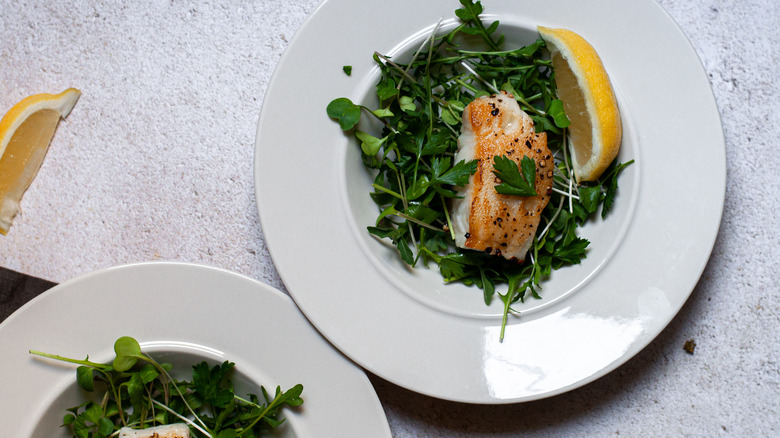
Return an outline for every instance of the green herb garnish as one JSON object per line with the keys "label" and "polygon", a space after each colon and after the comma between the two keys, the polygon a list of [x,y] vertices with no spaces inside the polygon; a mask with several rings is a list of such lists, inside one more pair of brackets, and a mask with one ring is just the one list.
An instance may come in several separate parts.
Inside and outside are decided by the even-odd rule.
{"label": "green herb garnish", "polygon": [[525,156],[521,159],[520,169],[512,159],[506,156],[494,156],[493,173],[503,182],[495,187],[496,191],[502,194],[528,197],[529,196],[538,196],[535,187],[536,163],[532,158]]}
{"label": "green herb garnish", "polygon": [[90,401],[68,409],[62,424],[71,428],[75,438],[101,438],[111,436],[124,426],[139,429],[176,423],[188,423],[193,436],[215,438],[256,437],[263,432],[277,427],[285,420],[278,417],[280,410],[286,406],[293,407],[301,405],[303,386],[299,384],[284,392],[278,385],[273,395],[269,394],[264,387],[260,386],[263,402],[254,393],[242,398],[235,394],[230,379],[235,363],[227,361],[212,367],[204,361],[192,366],[192,380],[175,380],[171,376],[172,365],[158,362],[142,351],[138,342],[132,337],[121,337],[113,344],[116,356],[111,364],[102,364],[89,361],[89,356],[84,361],[31,350],[33,354],[79,365],[77,369],[77,384],[87,392],[99,392],[98,402]]}
{"label": "green herb garnish", "polygon": [[[445,282],[459,282],[480,287],[486,305],[498,294],[504,306],[500,340],[513,305],[529,296],[539,299],[542,282],[555,270],[565,265],[579,264],[586,255],[589,242],[577,236],[577,228],[592,218],[601,207],[601,217],[606,217],[615,199],[618,175],[629,163],[615,163],[597,183],[577,184],[573,176],[565,142],[566,130],[570,122],[557,95],[552,64],[544,52],[545,44],[541,38],[524,47],[503,49],[504,36],[498,33],[499,21],[485,26],[479,17],[484,9],[479,1],[460,0],[461,7],[454,12],[462,23],[444,35],[437,35],[438,25],[408,61],[375,53],[373,57],[380,70],[380,77],[376,87],[379,108],[374,110],[342,98],[335,99],[327,106],[327,114],[338,121],[343,130],[353,133],[360,141],[363,164],[375,172],[372,197],[379,209],[377,220],[367,231],[374,236],[392,241],[403,261],[411,266],[437,264]],[[465,186],[477,167],[477,162],[454,162],[463,110],[475,98],[502,92],[510,93],[534,122],[537,132],[546,131],[548,146],[554,154],[553,190],[549,203],[543,211],[539,229],[524,262],[520,263],[476,251],[456,248],[447,204],[459,194],[455,188]],[[500,193],[515,196],[535,196],[535,162],[527,156],[518,164],[507,157],[495,156],[492,169],[500,180],[495,189]],[[364,113],[385,125],[381,133],[365,133],[356,128]],[[483,51],[470,49],[475,41],[484,45]]]}

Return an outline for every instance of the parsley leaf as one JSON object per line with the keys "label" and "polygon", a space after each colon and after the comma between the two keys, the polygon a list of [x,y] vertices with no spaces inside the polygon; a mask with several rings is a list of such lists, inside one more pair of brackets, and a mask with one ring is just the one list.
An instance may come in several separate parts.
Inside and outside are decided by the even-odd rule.
{"label": "parsley leaf", "polygon": [[462,160],[444,172],[443,170],[449,167],[450,160],[449,156],[442,159],[436,158],[433,163],[434,177],[434,182],[456,186],[465,186],[468,182],[469,177],[476,172],[477,166],[477,160],[472,160],[468,162]]}
{"label": "parsley leaf", "polygon": [[574,240],[554,252],[553,257],[570,264],[579,264],[590,242],[588,240],[581,238],[575,238]]}
{"label": "parsley leaf", "polygon": [[495,187],[496,191],[501,194],[520,196],[537,196],[535,188],[536,164],[534,160],[527,156],[522,158],[519,169],[514,160],[506,156],[494,156],[493,174],[503,182]]}
{"label": "parsley leaf", "polygon": [[201,362],[193,367],[193,385],[196,393],[202,398],[203,402],[219,407],[225,407],[233,398],[233,393],[232,389],[226,387],[226,376],[229,371],[233,369],[234,364],[226,361],[222,365],[218,365],[212,368],[205,362]]}

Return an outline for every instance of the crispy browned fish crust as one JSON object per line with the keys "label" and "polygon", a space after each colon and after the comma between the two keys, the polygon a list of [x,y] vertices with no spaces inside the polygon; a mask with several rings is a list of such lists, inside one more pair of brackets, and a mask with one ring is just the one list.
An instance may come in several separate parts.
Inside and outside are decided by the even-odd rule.
{"label": "crispy browned fish crust", "polygon": [[[459,148],[454,161],[478,159],[478,167],[476,173],[470,177],[468,185],[459,190],[463,198],[454,200],[452,207],[452,217],[456,245],[463,248],[480,250],[512,260],[522,261],[531,245],[540,221],[541,213],[549,201],[553,182],[553,157],[547,145],[546,133],[535,133],[532,119],[522,111],[514,98],[504,92],[498,95],[486,96],[474,100],[464,109],[462,132],[458,140]],[[494,186],[500,182],[493,172],[493,156],[507,156],[519,164],[524,156],[532,158],[536,164],[535,197],[523,197],[498,194]]]}

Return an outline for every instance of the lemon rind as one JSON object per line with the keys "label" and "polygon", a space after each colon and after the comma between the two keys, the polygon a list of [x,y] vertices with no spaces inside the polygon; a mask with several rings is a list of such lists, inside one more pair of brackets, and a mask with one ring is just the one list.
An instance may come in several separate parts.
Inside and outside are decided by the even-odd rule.
{"label": "lemon rind", "polygon": [[[567,29],[556,29],[538,26],[538,30],[543,39],[549,43],[548,48],[552,54],[556,51],[569,61],[569,65],[585,98],[586,110],[594,119],[592,125],[592,135],[594,148],[591,160],[576,167],[575,176],[578,182],[596,180],[606,169],[618,154],[622,137],[622,123],[615,93],[608,74],[600,57],[593,46],[579,34]],[[600,129],[602,125],[615,127],[606,131]],[[608,149],[606,154],[603,149]]]}
{"label": "lemon rind", "polygon": [[[23,123],[33,114],[42,110],[54,110],[58,112],[61,119],[68,116],[80,97],[81,92],[74,88],[70,88],[58,94],[40,94],[29,96],[12,107],[0,121],[0,159],[1,159],[11,139],[18,128]],[[0,234],[6,235],[12,224],[13,219],[18,213],[18,204],[21,199],[10,201],[4,198],[0,207]]]}
{"label": "lemon rind", "polygon": [[70,88],[58,94],[38,94],[26,97],[10,109],[0,121],[0,152],[1,158],[13,134],[17,129],[29,116],[38,111],[45,109],[53,109],[60,113],[61,118],[66,118],[72,110],[80,97],[81,93],[78,89]]}

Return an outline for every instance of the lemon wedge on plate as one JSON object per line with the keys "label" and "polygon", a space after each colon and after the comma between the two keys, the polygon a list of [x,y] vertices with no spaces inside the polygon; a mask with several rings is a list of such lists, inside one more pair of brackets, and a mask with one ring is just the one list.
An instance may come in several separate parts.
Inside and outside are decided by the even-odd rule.
{"label": "lemon wedge on plate", "polygon": [[19,203],[24,193],[31,184],[41,165],[60,119],[67,117],[81,95],[79,90],[71,88],[59,94],[39,94],[27,97],[12,107],[0,121],[0,234],[7,234],[13,219],[19,211]]}
{"label": "lemon wedge on plate", "polygon": [[572,154],[573,171],[577,182],[594,181],[603,173],[618,154],[622,138],[622,123],[614,92],[603,64],[595,49],[584,38],[572,31],[565,29],[553,29],[539,26],[538,31],[550,51],[558,94],[563,103],[564,109],[571,122],[569,129],[569,149]]}

